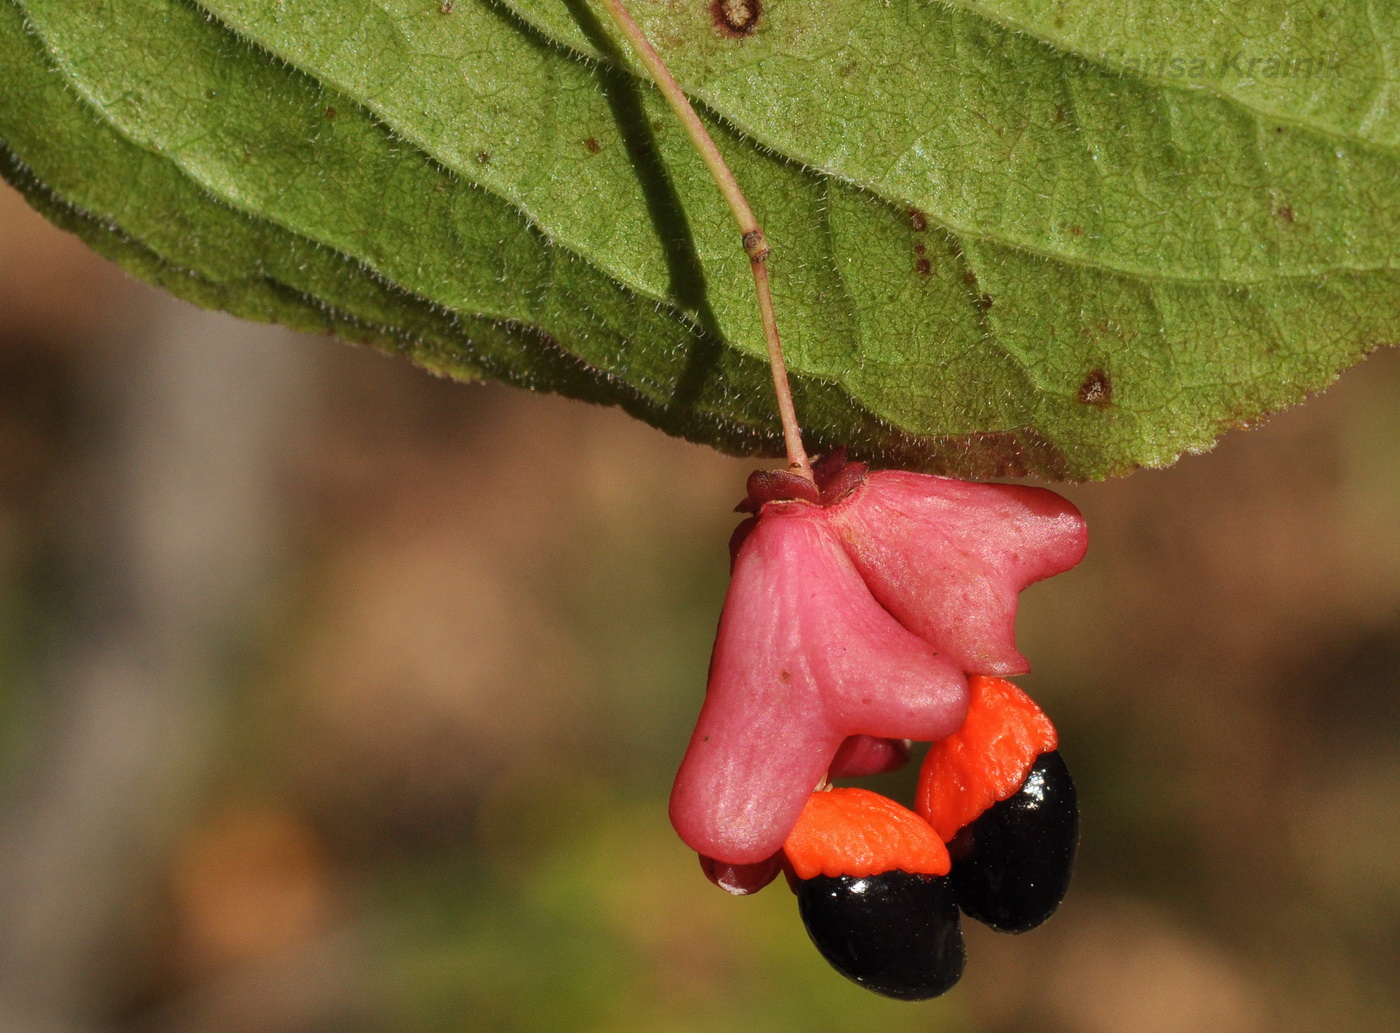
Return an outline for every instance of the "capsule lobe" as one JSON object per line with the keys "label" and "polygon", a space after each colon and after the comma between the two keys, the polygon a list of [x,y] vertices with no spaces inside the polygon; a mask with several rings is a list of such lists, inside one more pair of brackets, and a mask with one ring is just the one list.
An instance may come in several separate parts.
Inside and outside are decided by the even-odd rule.
{"label": "capsule lobe", "polygon": [[1044,922],[1057,908],[1068,890],[1078,841],[1079,821],[1075,785],[1057,750],[1039,755],[1016,794],[991,806],[975,820],[962,828],[948,845],[953,864],[950,879],[961,911],[998,931],[1016,933],[1026,932]]}
{"label": "capsule lobe", "polygon": [[955,896],[948,877],[914,875],[896,870],[872,876],[821,876],[799,881],[796,890],[800,915],[814,945],[838,972],[874,993],[902,1000],[921,1000],[939,996],[954,986],[962,975],[966,957]]}

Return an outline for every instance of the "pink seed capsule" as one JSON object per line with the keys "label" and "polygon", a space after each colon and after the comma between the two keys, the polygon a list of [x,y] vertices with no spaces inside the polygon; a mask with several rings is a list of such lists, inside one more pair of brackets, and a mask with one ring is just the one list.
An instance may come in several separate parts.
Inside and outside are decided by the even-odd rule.
{"label": "pink seed capsule", "polygon": [[671,795],[670,817],[682,839],[696,852],[733,865],[760,862],[780,849],[811,791],[823,780],[843,740],[850,735],[931,740],[952,733],[963,721],[967,698],[967,679],[955,664],[901,626],[872,596],[827,521],[827,510],[801,501],[765,504],[738,550],[713,654],[705,702]]}
{"label": "pink seed capsule", "polygon": [[1030,665],[1014,646],[1014,620],[1019,592],[1032,583],[1074,567],[1088,546],[1084,521],[1073,504],[1047,489],[1014,485],[978,484],[941,477],[888,470],[869,473],[860,485],[827,510],[833,526],[872,594],[899,622],[969,673],[1006,675],[1026,672]]}

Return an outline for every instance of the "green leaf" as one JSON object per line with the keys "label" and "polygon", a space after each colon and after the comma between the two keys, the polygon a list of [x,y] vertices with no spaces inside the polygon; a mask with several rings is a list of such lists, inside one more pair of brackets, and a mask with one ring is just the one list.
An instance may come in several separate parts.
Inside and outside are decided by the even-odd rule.
{"label": "green leaf", "polygon": [[[1320,388],[1372,348],[1395,341],[1400,318],[1400,13],[1363,0],[1257,0],[1244,11],[1228,0],[971,0],[766,0],[750,35],[724,34],[709,3],[631,0],[631,6],[705,117],[770,236],[775,295],[800,415],[814,449],[845,442],[866,459],[971,476],[1029,473],[1055,478],[1093,478],[1160,464]],[[199,303],[398,350],[431,370],[463,379],[487,377],[618,405],[661,428],[734,451],[772,453],[781,445],[747,262],[717,191],[660,98],[586,0],[205,0],[0,0],[0,168],[46,214],[137,274]]]}

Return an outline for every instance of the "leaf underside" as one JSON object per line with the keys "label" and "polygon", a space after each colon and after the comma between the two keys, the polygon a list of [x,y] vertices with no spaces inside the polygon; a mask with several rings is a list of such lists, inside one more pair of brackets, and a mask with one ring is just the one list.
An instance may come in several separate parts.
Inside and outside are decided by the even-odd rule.
{"label": "leaf underside", "polygon": [[[844,443],[873,462],[963,475],[1089,479],[1161,464],[1323,387],[1367,352],[1400,336],[1400,7],[1357,0],[1138,0],[765,0],[631,0],[631,7],[705,117],[770,236],[775,296],[800,416],[813,449]],[[432,371],[464,380],[488,377],[615,405],[667,431],[741,453],[776,454],[781,444],[747,261],[718,194],[666,107],[587,0],[0,0],[0,171],[50,218],[137,275],[201,304],[396,350]],[[720,23],[723,11],[756,17],[739,36]]]}

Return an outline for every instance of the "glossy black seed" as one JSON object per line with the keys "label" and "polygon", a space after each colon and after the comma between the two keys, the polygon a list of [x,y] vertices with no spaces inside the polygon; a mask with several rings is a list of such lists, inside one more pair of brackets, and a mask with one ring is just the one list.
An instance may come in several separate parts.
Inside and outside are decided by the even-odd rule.
{"label": "glossy black seed", "polygon": [[1068,891],[1078,839],[1078,810],[1074,783],[1057,750],[1040,755],[1017,794],[992,806],[958,833],[948,847],[954,863],[950,876],[959,907],[968,915],[1002,932],[1024,933],[1044,922],[1056,909]]}
{"label": "glossy black seed", "polygon": [[796,890],[800,914],[810,937],[825,959],[841,974],[875,993],[903,1000],[920,1000],[938,996],[956,985],[963,972],[965,954],[956,901],[948,879],[893,871],[867,877],[817,877],[799,881]]}

